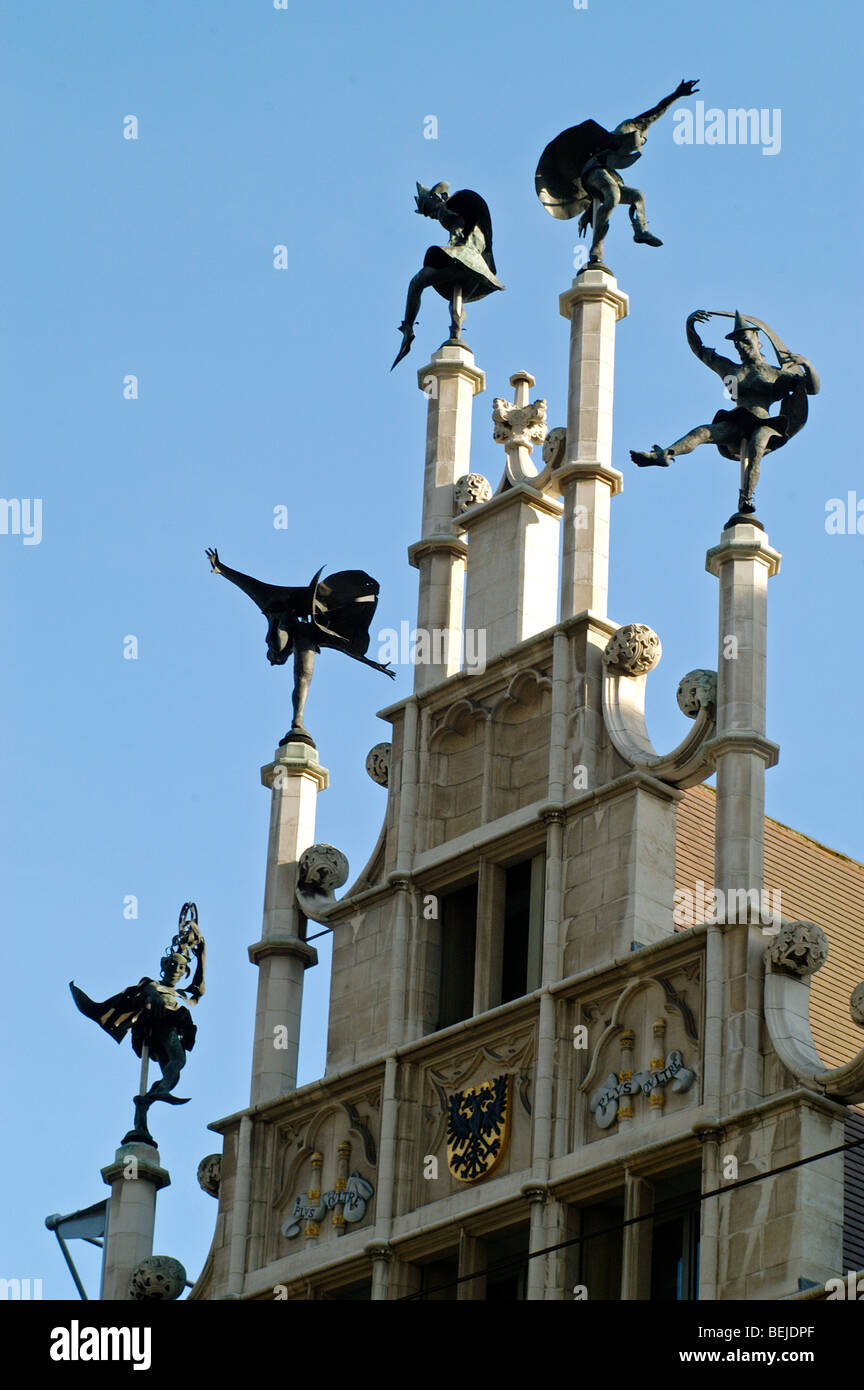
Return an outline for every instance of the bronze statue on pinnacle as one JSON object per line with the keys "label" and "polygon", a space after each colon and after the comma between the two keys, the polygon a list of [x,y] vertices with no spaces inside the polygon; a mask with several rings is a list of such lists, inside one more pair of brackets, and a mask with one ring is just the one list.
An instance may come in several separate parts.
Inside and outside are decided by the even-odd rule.
{"label": "bronze statue on pinnacle", "polygon": [[675,90],[650,109],[623,121],[610,132],[591,118],[563,131],[548,144],[540,157],[535,176],[536,195],[549,214],[560,221],[579,216],[578,232],[583,237],[591,226],[593,230],[588,265],[603,268],[604,244],[613,211],[620,203],[628,207],[635,242],[655,247],[663,245],[660,239],[648,231],[644,197],[640,190],[625,184],[618,170],[630,168],[641,156],[650,126],[660,118],[675,101],[698,92],[698,79],[681,81]]}
{"label": "bronze statue on pinnacle", "polygon": [[[761,319],[735,311],[694,311],[687,317],[686,330],[688,344],[696,356],[723,380],[726,395],[734,407],[718,411],[710,424],[698,425],[666,448],[656,445],[649,451],[630,451],[633,462],[640,466],[668,466],[676,456],[688,454],[704,443],[713,443],[724,458],[740,462],[740,486],[737,511],[726,525],[755,519],[754,495],[764,454],[778,449],[803,428],[808,416],[808,396],[817,394],[821,388],[817,372],[806,358],[789,350],[776,333]],[[737,363],[703,344],[695,324],[708,322],[711,317],[728,317],[734,320],[733,330],[724,336],[733,343],[740,359]],[[760,331],[775,349],[778,365],[767,362],[761,351]],[[769,409],[779,403],[779,411],[772,416]]]}

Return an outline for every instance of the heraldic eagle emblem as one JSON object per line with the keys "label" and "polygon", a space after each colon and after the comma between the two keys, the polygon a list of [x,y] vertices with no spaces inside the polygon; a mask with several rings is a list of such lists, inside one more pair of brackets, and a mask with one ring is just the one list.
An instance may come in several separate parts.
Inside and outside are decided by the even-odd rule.
{"label": "heraldic eagle emblem", "polygon": [[503,1075],[472,1088],[448,1096],[447,1144],[447,1160],[450,1173],[460,1182],[472,1182],[489,1175],[504,1154],[508,1134],[510,1113],[510,1075]]}

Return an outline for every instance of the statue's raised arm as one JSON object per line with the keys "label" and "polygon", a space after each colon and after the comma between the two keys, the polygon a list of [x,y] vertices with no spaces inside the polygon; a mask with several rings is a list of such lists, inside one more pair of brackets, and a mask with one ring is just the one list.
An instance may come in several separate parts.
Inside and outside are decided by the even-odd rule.
{"label": "statue's raised arm", "polygon": [[692,95],[698,91],[698,79],[692,80],[682,80],[674,91],[650,109],[620,124],[617,128],[620,132],[627,127],[638,127],[643,132],[666,112],[675,101],[683,97]]}

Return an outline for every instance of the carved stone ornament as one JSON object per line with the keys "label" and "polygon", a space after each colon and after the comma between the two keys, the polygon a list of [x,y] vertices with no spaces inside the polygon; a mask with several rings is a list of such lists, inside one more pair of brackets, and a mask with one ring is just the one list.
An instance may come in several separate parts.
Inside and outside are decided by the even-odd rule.
{"label": "carved stone ornament", "polygon": [[510,403],[502,398],[496,398],[493,403],[493,440],[509,449],[525,448],[529,450],[545,441],[548,431],[546,420],[547,403],[545,399],[522,403]]}
{"label": "carved stone ornament", "polygon": [[677,701],[680,709],[688,718],[695,719],[702,709],[716,710],[717,673],[710,670],[697,669],[687,673],[680,682],[676,694]]}
{"label": "carved stone ornament", "polygon": [[554,427],[548,434],[543,444],[542,453],[544,465],[551,470],[558,468],[563,463],[566,447],[566,427]]}
{"label": "carved stone ornament", "polygon": [[179,1298],[185,1287],[187,1280],[186,1269],[177,1259],[165,1256],[151,1256],[138,1263],[130,1278],[129,1298],[139,1301],[173,1301]]}
{"label": "carved stone ornament", "polygon": [[489,501],[492,496],[492,488],[490,482],[480,473],[469,473],[458,478],[454,486],[454,508],[457,515],[464,513],[472,507]]}
{"label": "carved stone ornament", "polygon": [[658,636],[648,625],[636,623],[621,627],[610,639],[603,653],[604,664],[611,670],[632,677],[648,674],[658,663],[662,654],[662,647]]}
{"label": "carved stone ornament", "polygon": [[198,1165],[197,1174],[198,1183],[202,1190],[213,1197],[218,1197],[221,1180],[222,1160],[222,1153],[215,1153],[206,1156]]}
{"label": "carved stone ornament", "polygon": [[774,968],[801,979],[811,976],[823,966],[829,953],[828,940],[823,930],[816,924],[804,921],[784,924],[766,951],[766,957]]}
{"label": "carved stone ornament", "polygon": [[864,981],[856,987],[851,996],[849,1006],[851,1019],[857,1026],[864,1027]]}
{"label": "carved stone ornament", "polygon": [[366,759],[366,770],[371,779],[377,784],[386,788],[389,782],[389,774],[392,745],[388,742],[382,742],[374,746],[369,752]]}
{"label": "carved stone ornament", "polygon": [[349,865],[346,856],[334,846],[327,844],[314,844],[304,851],[299,862],[299,886],[305,894],[312,896],[319,894],[329,896],[346,882],[349,871]]}

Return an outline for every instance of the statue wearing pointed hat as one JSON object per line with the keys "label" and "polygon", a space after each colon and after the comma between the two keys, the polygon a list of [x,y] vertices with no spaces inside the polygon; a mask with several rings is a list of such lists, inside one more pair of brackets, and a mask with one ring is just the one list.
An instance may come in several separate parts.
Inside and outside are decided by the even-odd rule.
{"label": "statue wearing pointed hat", "polygon": [[416,213],[439,221],[451,235],[446,247],[434,246],[427,249],[422,268],[409,283],[404,318],[398,329],[402,334],[402,343],[391,370],[408,354],[415,335],[413,330],[424,289],[432,288],[451,303],[450,343],[460,343],[464,317],[463,304],[479,300],[493,292],[505,288],[498,279],[492,248],[492,230],[490,213],[485,200],[473,190],[461,190],[450,196],[447,182],[440,182],[430,189],[417,182]]}
{"label": "statue wearing pointed hat", "polygon": [[602,265],[605,237],[609,229],[611,214],[620,203],[628,206],[635,242],[658,248],[664,243],[648,231],[644,199],[641,190],[625,184],[618,171],[632,166],[641,156],[649,127],[667,111],[674,101],[698,91],[696,80],[681,80],[676,89],[652,108],[622,122],[611,132],[594,120],[586,120],[560,133],[544,148],[535,175],[537,197],[550,214],[560,221],[579,216],[578,232],[583,237],[590,225],[593,229],[588,265]]}
{"label": "statue wearing pointed hat", "polygon": [[307,586],[294,587],[268,584],[231,568],[220,561],[217,549],[206,549],[212,571],[225,577],[250,597],[268,619],[267,657],[272,666],[285,664],[292,652],[294,656],[293,722],[281,744],[297,740],[314,747],[314,741],[303,725],[304,710],[314,668],[315,656],[324,647],[336,649],[394,679],[396,674],[390,667],[367,658],[365,654],[370,641],[369,626],[376,610],[379,588],[377,581],[363,571],[342,571],[321,579],[322,569],[317,572]]}
{"label": "statue wearing pointed hat", "polygon": [[[160,964],[160,978],[143,977],[139,982],[102,1002],[94,1001],[72,981],[69,986],[77,1008],[95,1022],[119,1044],[130,1033],[134,1052],[142,1061],[142,1092],[134,1097],[134,1127],[123,1138],[122,1143],[139,1142],[157,1146],[148,1128],[147,1114],[153,1103],[160,1101],[175,1105],[187,1104],[189,1099],[175,1096],[173,1092],[186,1061],[186,1055],[194,1046],[197,1029],[186,1004],[196,1005],[205,991],[205,942],[199,927],[197,908],[194,903],[184,903],[180,912],[178,928]],[[162,1076],[146,1090],[147,1065],[151,1059],[159,1064]],[[191,973],[193,957],[196,963],[193,977],[188,987],[180,988],[180,982]]]}
{"label": "statue wearing pointed hat", "polygon": [[[773,330],[758,318],[738,312],[696,310],[689,315],[686,324],[687,342],[697,357],[722,378],[727,396],[734,402],[732,410],[718,410],[711,423],[694,428],[665,449],[658,445],[647,451],[629,451],[637,466],[668,466],[674,457],[689,453],[704,443],[714,443],[723,457],[740,462],[741,470],[738,510],[732,521],[755,515],[754,495],[763,455],[781,447],[802,428],[808,417],[807,397],[819,393],[819,378],[807,358],[791,352]],[[703,344],[694,324],[707,322],[713,316],[734,318],[734,328],[725,337],[735,345],[740,361],[736,363]],[[762,331],[775,349],[779,365],[774,366],[762,356],[759,335]],[[779,403],[779,411],[772,416],[769,408]]]}

